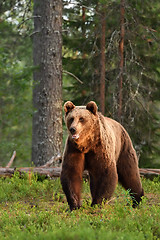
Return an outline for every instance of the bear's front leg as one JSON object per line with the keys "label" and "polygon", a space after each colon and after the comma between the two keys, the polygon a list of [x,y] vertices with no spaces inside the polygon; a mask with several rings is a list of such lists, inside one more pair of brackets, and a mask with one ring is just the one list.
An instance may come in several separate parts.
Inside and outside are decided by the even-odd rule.
{"label": "bear's front leg", "polygon": [[71,210],[78,208],[80,208],[81,204],[80,201],[81,191],[82,179],[82,175],[84,168],[84,154],[83,154],[79,152],[73,152],[75,153],[70,153],[64,154],[63,165],[62,163],[61,181],[62,187],[67,199],[67,201],[69,205]]}
{"label": "bear's front leg", "polygon": [[114,191],[118,181],[118,178],[117,171],[115,163],[110,163],[112,164],[108,167],[103,169],[103,172],[102,169],[97,169],[97,170],[96,174],[94,174],[90,173],[90,185],[92,197],[92,206],[96,204],[101,204],[104,199],[110,199]]}

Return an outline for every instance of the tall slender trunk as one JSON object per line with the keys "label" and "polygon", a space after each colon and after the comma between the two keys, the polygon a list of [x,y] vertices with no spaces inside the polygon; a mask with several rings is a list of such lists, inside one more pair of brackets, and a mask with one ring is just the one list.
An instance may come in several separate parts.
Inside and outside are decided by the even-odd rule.
{"label": "tall slender trunk", "polygon": [[[83,5],[82,8],[82,33],[83,41],[85,41],[86,35],[85,25],[86,17],[86,9]],[[83,54],[82,58],[85,59],[86,59],[86,52],[83,52]]]}
{"label": "tall slender trunk", "polygon": [[104,10],[101,11],[101,31],[100,48],[101,52],[100,61],[100,111],[103,113],[101,114],[105,114],[105,70],[106,72],[105,67],[105,42],[106,26],[106,12],[104,7]]}
{"label": "tall slender trunk", "polygon": [[32,150],[32,160],[37,166],[42,165],[49,160],[54,156],[61,154],[62,142],[62,56],[62,38],[61,34],[62,20],[62,0],[47,1],[39,0],[34,0],[34,24],[33,47],[33,56],[34,64],[37,68],[34,72],[33,104],[34,108],[33,121]]}
{"label": "tall slender trunk", "polygon": [[85,27],[86,13],[86,9],[83,5],[82,7],[82,34],[84,38],[85,36]]}
{"label": "tall slender trunk", "polygon": [[125,0],[121,0],[120,11],[120,35],[121,37],[119,45],[120,62],[120,66],[119,67],[120,71],[119,82],[119,97],[118,102],[119,100],[118,107],[119,105],[118,112],[118,117],[120,122],[121,122],[122,114],[122,103],[123,97],[122,93],[123,87],[123,79],[124,57],[124,43],[125,29],[124,25],[125,11]]}

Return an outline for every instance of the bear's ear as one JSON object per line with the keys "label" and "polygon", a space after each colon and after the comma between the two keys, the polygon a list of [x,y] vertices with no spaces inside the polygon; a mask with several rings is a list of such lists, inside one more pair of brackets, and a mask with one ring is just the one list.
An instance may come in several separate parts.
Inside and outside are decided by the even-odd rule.
{"label": "bear's ear", "polygon": [[87,104],[86,109],[88,110],[94,114],[95,115],[96,115],[98,108],[95,102],[93,101],[91,101]]}
{"label": "bear's ear", "polygon": [[71,101],[67,101],[64,105],[64,110],[67,115],[71,110],[75,108],[75,106]]}

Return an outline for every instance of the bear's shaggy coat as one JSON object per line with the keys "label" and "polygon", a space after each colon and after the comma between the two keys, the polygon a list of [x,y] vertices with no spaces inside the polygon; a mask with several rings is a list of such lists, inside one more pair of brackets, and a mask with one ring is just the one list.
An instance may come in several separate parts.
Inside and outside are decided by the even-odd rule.
{"label": "bear's shaggy coat", "polygon": [[102,203],[103,199],[109,199],[112,195],[118,181],[122,184],[125,189],[129,189],[130,193],[133,198],[133,206],[135,206],[141,201],[141,197],[144,195],[140,179],[138,164],[138,160],[130,138],[125,129],[117,122],[109,118],[105,117],[97,111],[97,107],[96,103],[92,101],[88,103],[86,107],[76,107],[72,102],[68,101],[64,106],[66,123],[69,133],[64,150],[62,167],[61,178],[61,183],[69,205],[71,210],[75,209],[80,207],[80,199],[82,179],[82,174],[85,169],[88,170],[90,178],[90,187],[92,198],[92,205]]}

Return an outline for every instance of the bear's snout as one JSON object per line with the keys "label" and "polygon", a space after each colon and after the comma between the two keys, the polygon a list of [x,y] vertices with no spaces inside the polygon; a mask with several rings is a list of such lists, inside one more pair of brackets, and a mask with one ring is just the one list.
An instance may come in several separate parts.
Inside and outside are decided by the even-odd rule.
{"label": "bear's snout", "polygon": [[68,130],[72,133],[70,134],[75,134],[76,132],[76,128],[74,127],[72,127]]}
{"label": "bear's snout", "polygon": [[78,135],[77,131],[75,127],[71,127],[69,130],[72,136],[72,139],[75,141],[79,139],[79,133]]}

